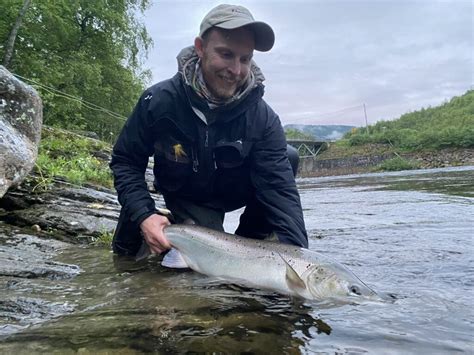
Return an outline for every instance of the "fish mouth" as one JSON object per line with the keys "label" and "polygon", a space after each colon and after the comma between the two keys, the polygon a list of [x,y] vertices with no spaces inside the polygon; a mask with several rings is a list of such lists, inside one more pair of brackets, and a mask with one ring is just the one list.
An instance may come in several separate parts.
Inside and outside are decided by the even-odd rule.
{"label": "fish mouth", "polygon": [[337,274],[333,273],[334,274],[325,275],[324,279],[319,279],[317,283],[315,278],[307,279],[307,288],[309,292],[314,300],[322,300],[330,298],[331,299],[341,301],[345,300],[349,302],[353,302],[359,299],[376,299],[380,298],[377,293],[364,283],[361,280],[360,282],[347,280],[338,276]]}

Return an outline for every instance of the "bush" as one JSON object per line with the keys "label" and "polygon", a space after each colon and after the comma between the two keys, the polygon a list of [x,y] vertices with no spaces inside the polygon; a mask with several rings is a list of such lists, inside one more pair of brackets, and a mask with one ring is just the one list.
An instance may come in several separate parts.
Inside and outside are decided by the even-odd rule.
{"label": "bush", "polygon": [[378,167],[377,170],[382,171],[393,171],[410,170],[419,168],[418,164],[415,162],[405,159],[401,157],[397,157],[383,161]]}

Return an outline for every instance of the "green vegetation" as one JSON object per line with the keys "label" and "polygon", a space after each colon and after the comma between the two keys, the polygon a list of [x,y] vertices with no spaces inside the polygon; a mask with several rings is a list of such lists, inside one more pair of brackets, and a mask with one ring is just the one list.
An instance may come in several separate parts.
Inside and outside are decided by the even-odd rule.
{"label": "green vegetation", "polygon": [[112,244],[113,238],[114,233],[111,231],[103,230],[98,236],[93,238],[91,242],[92,245],[97,246],[110,248]]}
{"label": "green vegetation", "polygon": [[312,134],[306,133],[300,130],[293,128],[288,128],[286,129],[285,130],[285,135],[287,139],[304,140],[314,140],[315,138]]}
{"label": "green vegetation", "polygon": [[140,69],[151,44],[151,40],[140,18],[149,5],[149,0],[120,0],[68,1],[46,0],[37,1],[19,0],[4,0],[1,5],[0,28],[0,61],[13,73],[21,76],[23,80],[37,89],[42,97],[44,108],[44,124],[68,129],[92,131],[97,133],[101,139],[112,141],[123,125],[125,117],[129,115],[149,76],[149,72]]}
{"label": "green vegetation", "polygon": [[[393,171],[415,169],[422,167],[426,167],[426,163],[420,163],[407,157],[415,155],[437,155],[439,150],[446,148],[456,149],[474,148],[474,91],[470,90],[460,97],[454,97],[448,102],[438,107],[424,109],[402,115],[399,119],[391,121],[380,121],[368,127],[368,133],[366,128],[354,128],[340,140],[330,144],[329,148],[318,155],[319,159],[340,159],[358,156],[396,156],[395,158],[386,160],[375,169],[385,171]],[[452,162],[456,165],[460,162]]]}
{"label": "green vegetation", "polygon": [[328,149],[320,152],[318,156],[322,159],[343,158],[349,158],[355,156],[372,155],[393,154],[395,150],[394,148],[387,144],[377,144],[351,145],[348,139],[343,139],[335,142],[331,142],[328,146]]}
{"label": "green vegetation", "polygon": [[420,167],[417,163],[401,157],[397,156],[397,157],[383,161],[377,168],[376,170],[381,171],[395,171],[408,170],[417,169]]}
{"label": "green vegetation", "polygon": [[113,187],[113,182],[112,175],[108,166],[108,158],[110,155],[111,147],[107,143],[58,129],[44,128],[42,134],[38,157],[36,162],[35,171],[38,175],[36,178],[36,188],[47,189],[53,181],[53,178],[63,178],[73,184],[82,185],[86,183],[96,184],[107,187]]}
{"label": "green vegetation", "polygon": [[460,97],[454,97],[450,101],[438,107],[425,109],[402,115],[399,119],[391,121],[380,121],[368,128],[369,133],[363,128],[355,129],[344,136],[350,146],[359,146],[367,144],[387,144],[397,149],[405,151],[430,150],[437,150],[450,147],[465,148],[474,148],[474,90],[470,90]]}
{"label": "green vegetation", "polygon": [[337,125],[333,124],[327,125],[301,124],[286,124],[284,127],[285,131],[293,129],[303,132],[303,133],[311,135],[313,139],[327,141],[337,140],[341,138],[347,132],[351,130],[355,126],[341,125]]}

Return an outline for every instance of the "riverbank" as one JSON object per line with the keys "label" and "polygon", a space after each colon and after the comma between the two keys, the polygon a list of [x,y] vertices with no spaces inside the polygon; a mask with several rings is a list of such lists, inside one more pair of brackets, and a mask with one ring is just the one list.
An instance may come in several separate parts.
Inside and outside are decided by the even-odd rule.
{"label": "riverbank", "polygon": [[429,150],[413,152],[405,152],[397,151],[392,147],[388,145],[378,144],[368,144],[363,146],[351,147],[344,146],[343,144],[334,144],[316,157],[302,157],[300,161],[299,174],[300,177],[310,177],[331,176],[366,173],[394,170],[401,170],[424,169],[474,165],[474,149],[470,148],[450,148],[439,150]]}

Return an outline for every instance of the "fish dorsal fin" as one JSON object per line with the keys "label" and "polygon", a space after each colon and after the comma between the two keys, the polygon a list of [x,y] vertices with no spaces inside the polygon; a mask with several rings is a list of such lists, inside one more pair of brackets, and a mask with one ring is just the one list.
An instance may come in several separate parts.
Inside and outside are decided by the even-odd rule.
{"label": "fish dorsal fin", "polygon": [[304,282],[298,274],[289,263],[285,260],[281,254],[279,254],[286,266],[286,281],[289,288],[297,291],[297,293],[301,293],[302,291],[306,291],[306,286]]}
{"label": "fish dorsal fin", "polygon": [[193,219],[189,218],[185,219],[182,223],[182,224],[187,225],[196,225],[196,223]]}

